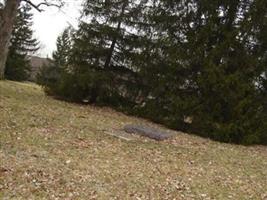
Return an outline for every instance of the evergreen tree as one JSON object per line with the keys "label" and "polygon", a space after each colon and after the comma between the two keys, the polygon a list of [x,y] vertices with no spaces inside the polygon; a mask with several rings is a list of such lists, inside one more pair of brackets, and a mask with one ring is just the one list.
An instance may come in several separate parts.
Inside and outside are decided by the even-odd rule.
{"label": "evergreen tree", "polygon": [[39,49],[39,44],[37,40],[33,36],[33,31],[31,27],[33,22],[32,23],[32,19],[31,6],[24,5],[20,7],[14,26],[10,43],[8,56],[6,64],[5,75],[7,79],[15,80],[19,81],[28,80],[30,71],[29,55]]}
{"label": "evergreen tree", "polygon": [[3,0],[0,6],[0,28],[1,26],[0,33],[0,79],[4,79],[5,67],[8,54],[8,51],[10,40],[15,22],[15,19],[19,11],[20,5],[25,4],[32,7],[36,10],[42,13],[44,5],[46,7],[54,6],[59,7],[63,6],[63,2],[60,0],[54,0],[48,1],[50,0],[39,1],[36,5],[36,1],[26,0]]}
{"label": "evergreen tree", "polygon": [[[176,14],[183,13],[180,19],[182,30],[172,25],[168,26],[163,26],[168,35],[168,39],[178,42],[178,47],[174,41],[170,52],[177,52],[177,60],[173,63],[176,69],[182,64],[184,70],[180,71],[185,78],[181,78],[181,76],[176,76],[179,81],[184,80],[183,84],[178,84],[177,90],[182,90],[174,96],[175,104],[167,104],[170,110],[174,110],[175,113],[184,113],[192,117],[194,121],[190,125],[192,130],[208,137],[222,141],[240,143],[251,143],[264,142],[263,138],[266,138],[266,133],[263,131],[266,125],[262,111],[262,103],[259,99],[258,92],[256,86],[257,79],[262,75],[264,63],[262,57],[266,53],[266,49],[259,50],[259,40],[256,38],[259,32],[262,33],[263,24],[255,18],[255,13],[265,19],[267,10],[266,2],[261,0],[249,1],[242,0],[238,1],[219,0],[209,1],[204,0],[200,1],[186,1],[191,6],[183,11],[182,7],[176,4],[178,9],[175,13],[169,12],[175,7],[172,2],[166,3],[167,18],[173,19]],[[175,74],[171,79],[165,80],[167,84],[171,84],[171,80],[175,80]],[[174,57],[169,57],[174,54],[167,55],[171,62],[175,61]],[[188,102],[183,110],[184,102]],[[173,81],[173,86],[178,83]]]}
{"label": "evergreen tree", "polygon": [[56,66],[61,67],[63,68],[67,66],[69,62],[70,57],[69,59],[71,48],[72,42],[71,38],[72,36],[73,30],[71,27],[67,27],[57,39],[56,46],[57,46],[57,50],[54,52],[53,53],[52,57]]}
{"label": "evergreen tree", "polygon": [[144,7],[147,1],[142,1],[138,2],[125,0],[121,1],[114,0],[110,1],[85,1],[83,13],[83,20],[80,24],[79,29],[75,35],[71,58],[73,65],[72,72],[78,77],[83,76],[78,80],[84,80],[83,82],[77,80],[84,92],[83,98],[87,98],[91,102],[109,101],[114,98],[128,100],[132,101],[136,95],[131,95],[131,93],[139,93],[138,88],[133,88],[129,93],[128,82],[137,82],[136,77],[139,66],[134,64],[134,60],[140,53],[140,45],[144,45],[138,40],[137,27],[139,21],[144,19],[141,16],[142,7]]}
{"label": "evergreen tree", "polygon": [[67,27],[57,39],[56,46],[57,48],[55,52],[53,52],[52,57],[48,65],[43,66],[41,70],[38,74],[37,77],[37,81],[40,85],[44,86],[48,93],[55,94],[59,92],[58,87],[59,89],[60,82],[63,81],[62,78],[67,72],[69,67],[69,63],[72,44],[72,38],[73,30],[71,27]]}
{"label": "evergreen tree", "polygon": [[[83,17],[79,27],[72,39],[67,61],[68,69],[53,88],[57,88],[57,95],[73,101],[87,101],[116,107],[125,111],[137,114],[176,129],[190,131],[219,141],[247,144],[257,143],[266,144],[267,139],[266,128],[267,104],[266,106],[267,88],[266,25],[267,4],[266,0],[240,0],[236,1],[222,0],[181,0],[177,1],[149,0],[134,1],[128,0],[89,0],[84,3]],[[62,63],[67,62],[63,58]]]}

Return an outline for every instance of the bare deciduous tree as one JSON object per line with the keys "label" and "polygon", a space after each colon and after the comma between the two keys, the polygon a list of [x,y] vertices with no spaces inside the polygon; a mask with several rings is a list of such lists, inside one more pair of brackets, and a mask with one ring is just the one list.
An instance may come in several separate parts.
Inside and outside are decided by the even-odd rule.
{"label": "bare deciduous tree", "polygon": [[21,3],[24,2],[30,5],[34,8],[40,12],[42,12],[44,7],[54,6],[59,7],[63,6],[63,1],[61,0],[44,0],[37,4],[32,0],[5,0],[3,5],[1,5],[0,10],[0,80],[4,78],[4,74],[6,61],[8,53],[9,44],[12,32],[13,27],[18,10]]}

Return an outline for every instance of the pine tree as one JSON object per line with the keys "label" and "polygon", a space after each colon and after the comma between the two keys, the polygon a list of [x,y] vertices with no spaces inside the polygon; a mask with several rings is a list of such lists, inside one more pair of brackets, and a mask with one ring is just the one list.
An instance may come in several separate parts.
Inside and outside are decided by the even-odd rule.
{"label": "pine tree", "polygon": [[185,50],[183,47],[185,33],[188,31],[186,20],[187,14],[187,5],[191,2],[187,1],[164,1],[158,0],[150,3],[150,7],[146,15],[148,19],[149,29],[148,33],[151,33],[146,44],[142,54],[145,55],[141,70],[142,76],[146,83],[148,94],[145,100],[145,106],[141,109],[145,116],[157,122],[163,123],[173,128],[181,130],[186,130],[186,125],[184,122],[184,118],[189,115],[189,103],[185,99],[191,92],[189,87],[193,87],[188,81],[188,62],[184,59]]}
{"label": "pine tree", "polygon": [[[157,48],[153,50],[158,52],[156,58],[148,61],[149,65],[147,69],[143,68],[146,80],[151,84],[149,91],[152,98],[147,100],[144,113],[154,120],[181,130],[187,129],[204,136],[225,142],[244,143],[264,143],[267,134],[263,131],[266,127],[262,110],[264,100],[259,95],[257,85],[266,65],[266,46],[264,46],[264,31],[266,27],[266,1],[259,0],[251,1],[205,1],[186,0],[188,1],[157,1],[154,11],[150,18],[154,33],[153,38]],[[189,116],[194,120],[188,124],[183,120]],[[256,20],[260,16],[261,20]]]}
{"label": "pine tree", "polygon": [[[85,2],[83,13],[84,20],[80,24],[79,29],[75,35],[72,53],[73,73],[78,77],[83,76],[76,81],[81,84],[80,87],[84,89],[85,93],[83,98],[89,98],[91,102],[98,102],[103,100],[106,101],[111,98],[126,98],[127,95],[135,98],[136,95],[129,95],[134,92],[135,87],[130,93],[128,87],[130,85],[128,80],[131,79],[132,82],[137,82],[136,77],[136,73],[139,67],[134,62],[140,54],[140,45],[143,45],[138,38],[137,25],[143,20],[142,15],[142,7],[144,7],[147,1],[138,2],[125,0],[121,1],[114,0],[108,1],[98,1],[94,0]],[[135,93],[138,93],[137,87]]]}
{"label": "pine tree", "polygon": [[27,6],[28,5],[24,5],[20,7],[15,23],[12,34],[7,61],[6,64],[5,75],[7,79],[15,80],[19,81],[28,80],[30,71],[29,55],[39,49],[39,44],[37,40],[33,36],[33,31],[31,27],[32,25],[32,18],[31,7]]}
{"label": "pine tree", "polygon": [[37,4],[36,1],[26,0],[3,0],[0,6],[0,28],[1,26],[0,33],[0,79],[4,79],[4,75],[5,71],[7,57],[8,55],[8,51],[10,40],[15,22],[15,19],[19,11],[20,5],[25,4],[32,7],[36,10],[42,13],[44,5],[46,7],[54,6],[58,7],[62,7],[63,5],[63,1],[59,0],[54,0],[48,1],[50,0],[39,1]]}
{"label": "pine tree", "polygon": [[43,66],[41,70],[38,74],[37,76],[37,80],[38,84],[42,85],[47,91],[48,92],[52,94],[56,94],[58,91],[59,86],[62,80],[62,77],[66,74],[69,69],[70,60],[72,44],[72,38],[73,30],[71,27],[67,27],[62,33],[62,34],[58,36],[56,44],[57,49],[53,52],[52,57],[48,65]]}
{"label": "pine tree", "polygon": [[56,66],[64,68],[68,65],[70,58],[69,59],[71,48],[72,42],[71,38],[72,36],[73,30],[71,27],[67,27],[57,39],[56,46],[57,46],[57,50],[54,52],[53,53],[52,57]]}
{"label": "pine tree", "polygon": [[[259,50],[259,41],[257,37],[258,33],[261,33],[265,26],[261,21],[256,19],[256,12],[262,19],[266,18],[266,1],[259,0],[251,1],[222,1],[216,0],[212,1],[203,0],[199,1],[190,1],[190,8],[183,11],[182,6],[177,5],[176,15],[182,12],[183,14],[180,20],[180,25],[181,29],[172,25],[168,27],[164,25],[162,31],[166,30],[168,35],[168,39],[178,41],[177,45],[170,45],[179,58],[172,64],[178,67],[181,63],[185,70],[179,71],[185,78],[180,76],[176,76],[179,81],[184,80],[184,84],[178,84],[178,89],[182,90],[174,96],[175,104],[167,104],[170,110],[176,110],[175,113],[183,111],[184,102],[188,102],[184,113],[192,117],[194,121],[190,125],[193,131],[205,136],[225,142],[246,143],[252,143],[263,142],[267,135],[263,131],[266,124],[263,120],[262,107],[262,101],[260,101],[256,85],[258,78],[262,75],[264,61],[261,57],[265,55],[266,49]],[[176,7],[172,2],[167,3],[167,18],[173,19],[175,15],[169,11]],[[175,61],[173,56],[166,54],[171,62]],[[170,79],[165,81],[170,85],[175,76]],[[172,82],[174,86],[178,82]]]}
{"label": "pine tree", "polygon": [[[83,12],[85,17],[89,18],[90,20],[86,22],[84,20],[80,25],[78,33],[79,37],[77,41],[78,43],[80,39],[80,48],[83,47],[86,52],[92,54],[88,57],[93,59],[91,60],[87,60],[88,64],[105,68],[118,66],[123,67],[127,67],[124,61],[123,55],[121,54],[128,46],[126,42],[132,42],[131,49],[133,45],[134,47],[133,41],[129,41],[138,35],[130,31],[133,27],[137,25],[138,21],[137,21],[142,11],[142,6],[145,2],[135,3],[134,1],[122,0],[123,1],[112,0],[104,1],[106,0],[98,1],[94,0],[92,1],[86,1]],[[86,46],[83,46],[81,43],[87,40]]]}
{"label": "pine tree", "polygon": [[[219,141],[247,144],[257,143],[266,144],[267,139],[266,128],[267,104],[266,106],[267,92],[266,22],[267,4],[266,0],[240,0],[236,1],[222,0],[182,0],[178,1],[148,0],[135,1],[125,0],[107,0],[103,1],[89,0],[84,3],[83,17],[78,30],[73,35],[67,61],[68,69],[57,83],[57,95],[72,101],[98,103],[118,108],[125,111],[137,114],[176,129],[190,131]],[[64,58],[62,63],[67,62]]]}
{"label": "pine tree", "polygon": [[[194,41],[195,46],[198,46],[197,50],[204,53],[196,62],[202,65],[198,73],[201,75],[197,78],[199,106],[196,112],[196,123],[201,122],[203,128],[202,133],[207,132],[211,132],[209,136],[222,141],[240,143],[250,143],[259,142],[260,138],[256,134],[262,134],[262,128],[265,124],[262,120],[261,103],[258,99],[255,82],[262,73],[262,66],[257,49],[258,45],[255,38],[256,30],[253,26],[257,23],[257,19],[251,16],[254,8],[261,9],[257,4],[259,1],[248,2],[248,1],[215,1],[208,6],[203,3],[199,3],[198,16],[204,16],[197,28],[198,39]],[[265,10],[262,14],[266,12],[266,4],[262,5]]]}

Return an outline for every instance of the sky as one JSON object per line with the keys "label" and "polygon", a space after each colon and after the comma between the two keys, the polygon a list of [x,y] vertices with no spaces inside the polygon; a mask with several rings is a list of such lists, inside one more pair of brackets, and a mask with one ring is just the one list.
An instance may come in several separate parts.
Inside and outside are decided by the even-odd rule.
{"label": "sky", "polygon": [[[56,39],[69,24],[77,28],[78,23],[78,19],[80,16],[80,12],[81,8],[82,0],[65,0],[65,6],[59,10],[58,8],[52,7],[43,7],[45,11],[41,12],[41,13],[35,10],[33,12],[33,28],[35,36],[40,42],[41,46],[40,50],[36,53],[38,56],[45,57],[49,56],[50,57],[53,51],[56,50]],[[39,1],[35,1],[36,3]]]}

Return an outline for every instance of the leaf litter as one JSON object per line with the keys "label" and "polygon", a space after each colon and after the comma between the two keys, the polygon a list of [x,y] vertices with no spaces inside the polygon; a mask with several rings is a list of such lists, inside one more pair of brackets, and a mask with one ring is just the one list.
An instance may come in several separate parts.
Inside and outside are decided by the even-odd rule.
{"label": "leaf litter", "polygon": [[[84,106],[58,101],[44,95],[40,87],[29,83],[20,83],[0,80],[0,199],[138,199],[197,199],[201,200],[222,199],[246,199],[261,200],[267,198],[267,148],[260,146],[247,147],[215,142],[185,133],[168,130],[163,127],[145,120],[124,115],[109,108],[101,108],[89,106]],[[159,142],[138,136],[132,136],[127,139],[128,135],[120,132],[123,126],[132,123],[143,124],[177,133],[176,137],[163,142]]]}

